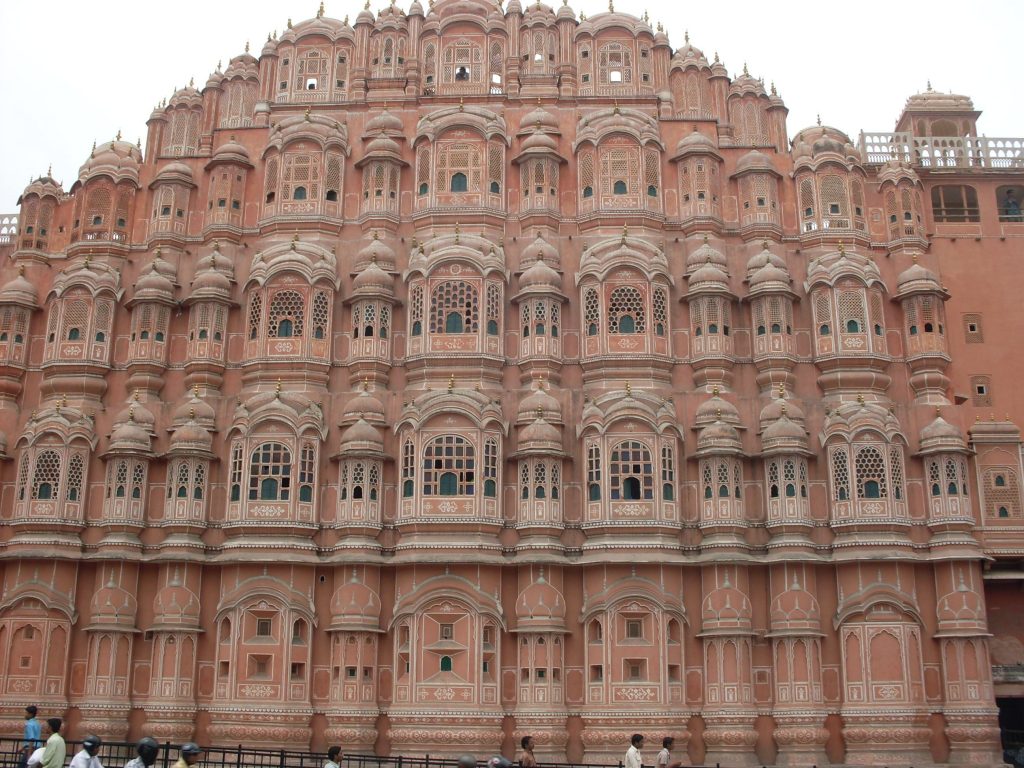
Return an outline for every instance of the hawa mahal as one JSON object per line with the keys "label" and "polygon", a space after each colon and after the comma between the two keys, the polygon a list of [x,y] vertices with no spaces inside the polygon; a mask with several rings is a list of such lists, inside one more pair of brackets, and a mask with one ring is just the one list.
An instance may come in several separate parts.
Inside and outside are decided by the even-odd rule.
{"label": "hawa mahal", "polygon": [[825,124],[787,134],[787,108],[775,88],[686,42],[674,49],[661,25],[612,9],[588,17],[566,5],[420,0],[340,20],[319,13],[218,67],[203,87],[185,86],[152,111],[144,144],[117,139],[95,145],[68,188],[46,173],[26,188],[0,237],[0,719],[16,734],[26,703],[68,718],[72,734],[308,749],[338,743],[354,753],[507,754],[529,733],[541,760],[618,761],[632,732],[675,737],[680,758],[732,766],[1000,764],[1000,726],[1024,729],[1024,529],[1020,427],[1024,414],[1020,295],[1024,141],[980,137],[971,99],[928,89],[909,98],[893,130],[851,137]]}

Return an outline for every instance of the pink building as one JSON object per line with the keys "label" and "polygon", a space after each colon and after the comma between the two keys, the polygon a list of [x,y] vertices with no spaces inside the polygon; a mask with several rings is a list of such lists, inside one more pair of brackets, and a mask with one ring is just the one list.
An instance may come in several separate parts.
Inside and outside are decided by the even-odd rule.
{"label": "pink building", "polygon": [[618,761],[632,732],[674,736],[690,760],[735,766],[999,764],[998,696],[1007,728],[1024,729],[1021,443],[1024,314],[1020,304],[1024,140],[979,138],[971,99],[928,90],[909,98],[894,132],[850,137],[820,124],[788,136],[783,99],[745,72],[734,78],[689,42],[674,51],[665,32],[620,11],[578,18],[569,6],[441,0],[426,10],[417,1],[341,22],[318,13],[153,111],[144,149],[120,138],[94,147],[67,191],[47,174],[25,189],[17,217],[4,217],[0,307],[0,570],[0,714],[14,734],[26,703],[69,717],[72,735],[183,740],[386,753],[491,754],[532,733],[541,760]]}

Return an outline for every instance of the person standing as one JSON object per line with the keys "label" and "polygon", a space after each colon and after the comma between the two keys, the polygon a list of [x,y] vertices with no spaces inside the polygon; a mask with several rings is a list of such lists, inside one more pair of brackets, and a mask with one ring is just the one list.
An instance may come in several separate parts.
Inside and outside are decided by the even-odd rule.
{"label": "person standing", "polygon": [[88,734],[82,742],[82,748],[72,759],[69,768],[103,768],[102,763],[96,755],[102,743],[101,739],[97,736]]}
{"label": "person standing", "polygon": [[174,764],[174,768],[188,768],[198,762],[199,758],[203,751],[196,743],[189,742],[182,745],[179,758]]}
{"label": "person standing", "polygon": [[149,768],[155,764],[159,751],[159,746],[156,740],[151,737],[144,737],[138,742],[136,750],[138,755],[125,765],[125,768]]}
{"label": "person standing", "polygon": [[40,768],[64,768],[66,756],[66,744],[60,732],[63,724],[61,718],[54,717],[46,720],[47,741]]}
{"label": "person standing", "polygon": [[674,743],[674,737],[667,736],[663,738],[662,744],[662,748],[656,759],[656,768],[680,768],[682,761],[672,761],[671,753]]}
{"label": "person standing", "polygon": [[520,768],[536,768],[538,764],[534,755],[534,741],[532,737],[528,735],[521,738],[522,755],[519,762]]}
{"label": "person standing", "polygon": [[627,750],[625,757],[624,768],[642,768],[643,764],[643,760],[640,751],[644,744],[644,735],[636,733],[632,735],[630,747]]}
{"label": "person standing", "polygon": [[35,705],[25,706],[24,744],[19,762],[20,767],[26,766],[30,754],[41,746],[41,725],[36,717],[38,709]]}
{"label": "person standing", "polygon": [[327,760],[324,764],[323,768],[340,768],[340,764],[342,757],[342,751],[340,746],[331,746],[327,752]]}

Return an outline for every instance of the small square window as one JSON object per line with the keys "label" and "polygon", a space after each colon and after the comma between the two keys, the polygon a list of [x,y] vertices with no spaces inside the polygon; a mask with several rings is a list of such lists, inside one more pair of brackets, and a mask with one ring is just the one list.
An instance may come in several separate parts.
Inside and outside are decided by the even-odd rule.
{"label": "small square window", "polygon": [[643,639],[643,621],[636,619],[631,619],[626,621],[626,637],[629,639]]}
{"label": "small square window", "polygon": [[350,667],[346,667],[346,678],[354,680],[357,676],[357,667],[353,666],[348,666]]}
{"label": "small square window", "polygon": [[991,380],[989,376],[983,375],[979,375],[970,377],[970,382],[972,402],[973,406],[988,407],[993,406]]}
{"label": "small square window", "polygon": [[272,627],[272,619],[257,619],[256,626],[256,637],[271,637]]}
{"label": "small square window", "polygon": [[838,215],[840,212],[840,207],[837,203],[833,203],[829,205],[829,210],[830,214],[834,215]]}
{"label": "small square window", "polygon": [[301,681],[304,677],[304,669],[305,665],[302,663],[292,663],[290,669],[290,677],[292,681]]}
{"label": "small square window", "polygon": [[453,630],[455,626],[452,624],[440,624],[440,635],[441,639],[448,640],[453,639],[454,634]]}
{"label": "small square window", "polygon": [[967,343],[983,343],[983,333],[982,318],[981,314],[975,313],[963,314],[965,333],[965,338]]}

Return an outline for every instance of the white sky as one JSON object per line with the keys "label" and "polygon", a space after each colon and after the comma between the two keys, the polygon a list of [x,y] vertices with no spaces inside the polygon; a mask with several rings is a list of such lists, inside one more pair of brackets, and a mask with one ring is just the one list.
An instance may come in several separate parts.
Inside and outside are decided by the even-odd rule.
{"label": "white sky", "polygon": [[[776,84],[789,109],[789,136],[821,119],[847,132],[855,141],[858,130],[891,130],[906,98],[931,83],[935,89],[970,95],[983,114],[978,131],[990,137],[1024,136],[1024,68],[1021,64],[1023,4],[1020,0],[911,0],[907,2],[815,2],[731,0],[619,0],[618,10],[650,14],[651,24],[662,20],[674,48],[682,46],[684,29],[711,60],[716,49],[732,76],[740,72],[746,60],[751,74]],[[283,31],[289,16],[296,22],[315,15],[319,0],[142,0],[0,0],[0,91],[4,103],[0,124],[0,213],[17,212],[16,200],[28,182],[52,165],[54,177],[69,189],[95,141],[109,141],[120,128],[126,139],[145,138],[147,119],[154,105],[193,78],[200,87],[218,63],[242,52],[247,39],[257,56],[271,30]],[[327,16],[356,18],[362,0],[327,0]],[[591,16],[608,8],[604,1],[569,0],[574,10]],[[386,4],[384,0],[370,0],[374,12]],[[406,10],[412,0],[396,0]]]}

